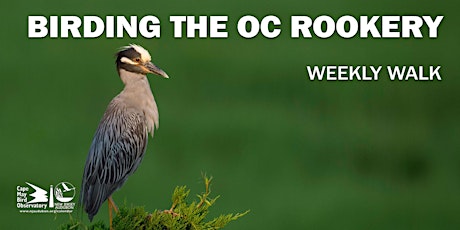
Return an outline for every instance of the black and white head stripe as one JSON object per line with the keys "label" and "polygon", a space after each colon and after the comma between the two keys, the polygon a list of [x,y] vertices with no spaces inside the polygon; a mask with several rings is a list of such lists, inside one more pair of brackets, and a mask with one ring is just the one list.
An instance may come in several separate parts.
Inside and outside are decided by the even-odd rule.
{"label": "black and white head stripe", "polygon": [[[142,47],[138,45],[133,44],[129,44],[131,45],[121,47],[119,52],[117,54],[118,56],[122,56],[127,57],[131,59],[136,58],[136,57],[141,59],[143,63],[151,61],[151,57],[148,51]],[[124,55],[119,55],[122,54]]]}

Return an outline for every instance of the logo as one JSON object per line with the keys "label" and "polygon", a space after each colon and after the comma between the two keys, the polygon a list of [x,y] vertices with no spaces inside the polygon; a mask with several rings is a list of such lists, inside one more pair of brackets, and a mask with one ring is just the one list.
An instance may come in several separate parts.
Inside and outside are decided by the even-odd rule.
{"label": "logo", "polygon": [[75,198],[76,192],[76,188],[71,183],[67,182],[61,182],[54,186],[50,185],[48,190],[26,181],[24,186],[19,185],[16,187],[17,201],[17,207],[21,213],[71,213],[75,207],[75,202],[71,202]]}

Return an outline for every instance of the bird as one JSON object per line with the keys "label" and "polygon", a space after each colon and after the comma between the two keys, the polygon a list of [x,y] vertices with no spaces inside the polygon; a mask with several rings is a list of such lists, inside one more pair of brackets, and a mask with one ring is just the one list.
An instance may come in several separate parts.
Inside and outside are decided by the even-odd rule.
{"label": "bird", "polygon": [[116,68],[119,76],[124,85],[123,90],[111,100],[95,132],[85,163],[80,196],[80,204],[88,215],[90,222],[98,212],[103,203],[108,199],[110,228],[112,229],[112,209],[118,213],[118,209],[112,198],[112,194],[123,186],[129,176],[133,174],[140,164],[146,151],[149,133],[153,138],[154,131],[159,128],[159,116],[158,109],[146,74],[154,74],[166,78],[170,78],[163,70],[152,63],[150,53],[140,45],[131,44],[120,48],[116,54]]}
{"label": "bird", "polygon": [[68,188],[68,186],[64,183],[62,183],[62,186],[64,190],[63,191],[63,192],[67,192],[73,190],[75,190],[75,188]]}

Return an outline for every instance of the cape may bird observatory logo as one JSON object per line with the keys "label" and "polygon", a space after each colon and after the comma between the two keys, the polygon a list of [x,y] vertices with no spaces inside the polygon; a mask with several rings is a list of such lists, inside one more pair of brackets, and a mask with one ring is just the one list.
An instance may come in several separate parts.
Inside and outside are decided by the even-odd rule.
{"label": "cape may bird observatory logo", "polygon": [[26,182],[26,186],[22,186],[18,185],[16,188],[17,200],[17,207],[21,213],[72,213],[75,206],[75,202],[70,202],[75,198],[76,192],[76,188],[71,183],[67,182],[59,182],[56,186],[50,185],[48,191],[32,183]]}

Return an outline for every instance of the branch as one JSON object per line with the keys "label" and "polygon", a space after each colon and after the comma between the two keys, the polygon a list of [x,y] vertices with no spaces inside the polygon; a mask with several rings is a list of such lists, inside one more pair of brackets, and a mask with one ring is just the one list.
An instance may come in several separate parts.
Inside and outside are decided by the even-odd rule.
{"label": "branch", "polygon": [[[168,229],[172,230],[189,229],[219,229],[224,227],[230,222],[238,219],[247,214],[249,210],[242,213],[220,215],[220,216],[211,220],[207,221],[206,218],[209,213],[209,208],[214,205],[219,196],[213,198],[209,198],[211,191],[210,189],[212,178],[208,178],[204,174],[205,192],[197,196],[200,200],[189,203],[186,201],[190,191],[186,186],[179,186],[175,188],[172,197],[172,204],[170,209],[164,211],[160,210],[156,210],[150,213],[144,210],[144,207],[133,207],[129,208],[125,207],[120,208],[119,212],[113,220],[113,228],[119,230],[144,229],[148,230],[159,229]],[[91,229],[110,229],[102,221],[97,222],[90,226],[85,226],[81,221],[70,218],[69,223],[61,225],[60,229],[84,230]]]}

